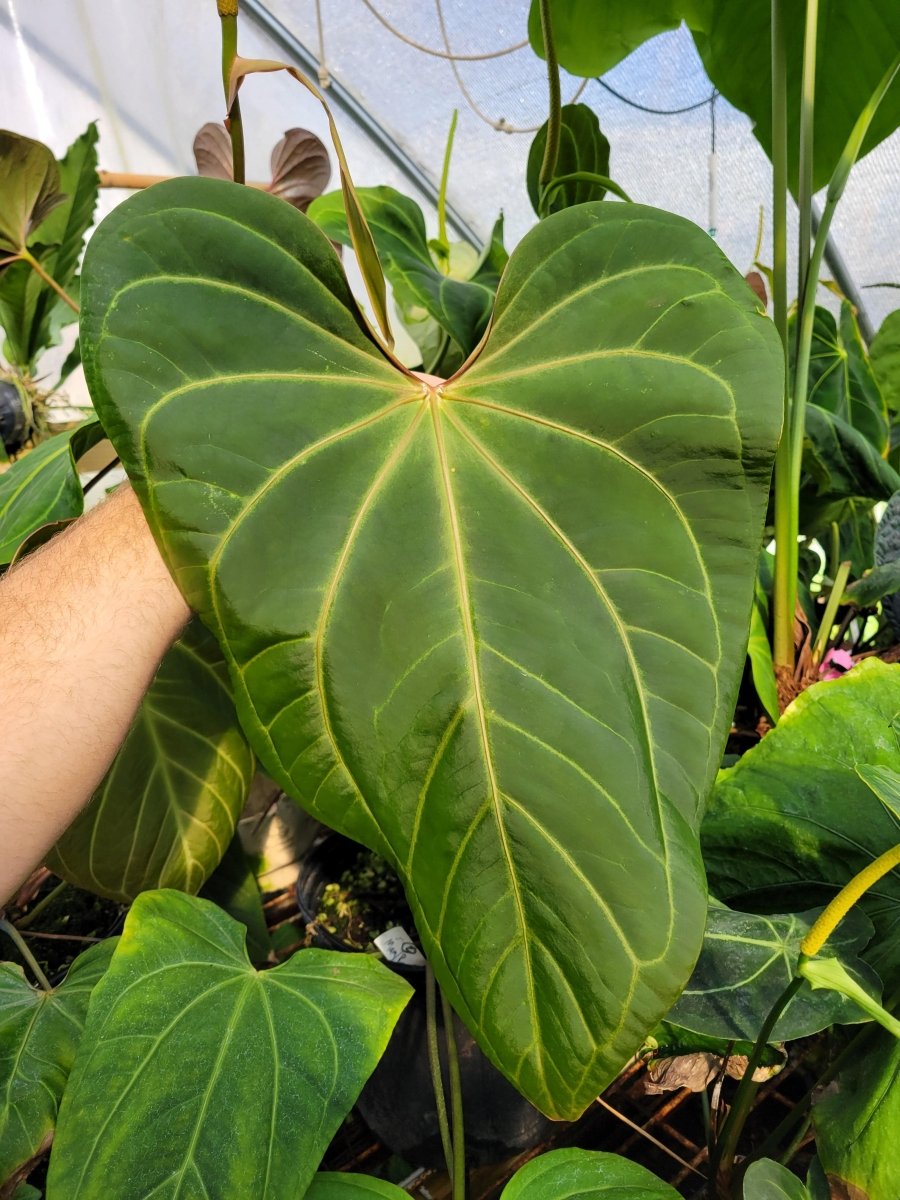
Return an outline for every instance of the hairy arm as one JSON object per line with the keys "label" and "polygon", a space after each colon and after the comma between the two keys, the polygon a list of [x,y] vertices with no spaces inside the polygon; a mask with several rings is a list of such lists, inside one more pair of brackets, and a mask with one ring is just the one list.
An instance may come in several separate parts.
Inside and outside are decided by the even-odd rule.
{"label": "hairy arm", "polygon": [[98,787],[126,733],[162,656],[190,615],[159,554],[133,492],[127,486],[0,579],[0,883],[1,905],[41,860]]}

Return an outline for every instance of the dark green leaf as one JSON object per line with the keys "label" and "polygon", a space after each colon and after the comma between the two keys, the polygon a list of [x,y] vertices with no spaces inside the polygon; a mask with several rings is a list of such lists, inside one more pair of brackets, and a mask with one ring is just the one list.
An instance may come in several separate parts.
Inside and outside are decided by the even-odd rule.
{"label": "dark green leaf", "polygon": [[871,607],[880,600],[897,592],[900,588],[900,559],[871,569],[863,578],[855,581],[847,587],[842,602],[850,602],[859,607]]}
{"label": "dark green leaf", "polygon": [[[666,1019],[679,1026],[717,1038],[755,1041],[774,1004],[796,973],[800,944],[821,910],[795,914],[757,916],[711,905],[702,952],[690,981]],[[808,1036],[836,1023],[851,1023],[867,1019],[855,1004],[835,992],[805,988],[795,996],[776,1025],[769,1041],[786,1041]],[[828,943],[828,953],[837,955],[862,987],[880,1000],[880,979],[855,956],[872,939],[873,924],[859,911],[850,912]]]}
{"label": "dark green leaf", "polygon": [[42,1194],[39,1190],[26,1183],[19,1185],[13,1195],[12,1200],[41,1200]]}
{"label": "dark green leaf", "polygon": [[[358,188],[357,193],[395,297],[406,322],[410,307],[423,309],[454,341],[464,355],[468,355],[479,342],[487,324],[493,301],[493,290],[482,275],[482,282],[454,278],[443,273],[434,263],[429,249],[423,215],[417,203],[390,187]],[[335,191],[318,198],[309,206],[309,215],[334,242],[350,245],[341,192]],[[492,239],[488,253],[495,247]]]}
{"label": "dark green leaf", "polygon": [[0,257],[23,250],[33,230],[63,199],[60,190],[59,169],[51,151],[41,143],[12,132],[0,130]]}
{"label": "dark green leaf", "polygon": [[115,943],[109,940],[87,950],[74,961],[64,981],[50,992],[36,990],[26,979],[20,966],[8,962],[0,963],[0,1186],[43,1147],[54,1132],[59,1104],[80,1041],[91,992],[107,968]]}
{"label": "dark green leaf", "polygon": [[[605,176],[609,174],[609,142],[601,131],[597,116],[586,104],[573,104],[562,106],[559,155],[554,177],[586,172]],[[548,212],[556,212],[573,205],[594,200],[602,200],[606,192],[606,188],[587,182],[570,182],[556,188],[549,201]],[[527,190],[534,211],[541,217],[539,179],[547,138],[546,121],[534,137],[529,152],[526,173]]]}
{"label": "dark green leaf", "polygon": [[272,948],[262,904],[262,898],[257,880],[242,846],[239,836],[235,835],[218,866],[202,888],[200,895],[213,902],[246,927],[248,953],[253,962],[262,963],[268,960]]}
{"label": "dark green leaf", "polygon": [[888,407],[894,413],[900,412],[900,308],[887,315],[872,342],[870,349],[870,358],[871,366],[883,394]]}
{"label": "dark green leaf", "polygon": [[750,662],[754,686],[760,701],[773,724],[779,720],[780,711],[772,651],[767,628],[767,612],[768,604],[761,602],[758,589],[751,611],[749,636],[747,651]]}
{"label": "dark green leaf", "polygon": [[136,715],[122,748],[89,806],[74,820],[46,860],[53,871],[77,886],[126,903],[142,892],[156,887],[172,887],[194,894],[222,859],[232,836],[254,774],[254,757],[238,725],[225,663],[215,640],[196,620],[169,650]]}
{"label": "dark green leaf", "polygon": [[[900,667],[874,659],[863,662],[840,679],[816,684],[797,699],[776,727],[734,767],[721,773],[711,798],[702,831],[705,862],[713,892],[737,907],[779,912],[789,908],[802,909],[824,901],[896,841],[896,825],[857,773],[859,765],[897,766],[898,742],[893,723],[900,709]],[[891,987],[900,970],[900,956],[894,934],[900,914],[900,874],[894,872],[876,883],[859,904],[875,925],[876,937],[864,957]]]}
{"label": "dark green leaf", "polygon": [[868,499],[872,501],[887,500],[900,486],[900,475],[890,466],[866,437],[841,418],[811,403],[807,408],[804,465],[815,483],[819,503],[852,498]]}
{"label": "dark green leaf", "polygon": [[[875,448],[880,456],[887,450],[889,442],[889,427],[887,407],[869,362],[852,305],[845,299],[841,307],[840,328],[828,309],[816,307],[809,376],[809,401],[835,415],[861,433]],[[790,343],[793,351],[795,340],[792,336]]]}
{"label": "dark green leaf", "polygon": [[503,1191],[501,1200],[615,1200],[678,1200],[678,1192],[640,1165],[615,1154],[571,1148],[554,1150],[539,1156],[521,1167]]}
{"label": "dark green leaf", "polygon": [[[891,498],[880,519],[876,533],[874,547],[874,561],[878,567],[886,567],[900,560],[900,492],[896,492]],[[884,611],[896,635],[900,638],[900,595],[892,595],[884,599]]]}
{"label": "dark green leaf", "polygon": [[897,1134],[900,1127],[900,1042],[887,1032],[879,1032],[863,1053],[853,1056],[836,1078],[837,1089],[814,1106],[813,1113],[819,1157],[832,1185],[832,1196],[851,1196],[856,1200],[895,1200],[900,1194],[900,1156],[897,1152]]}
{"label": "dark green leaf", "polygon": [[[601,5],[595,0],[550,0],[549,7],[555,47],[561,65],[570,73],[587,77],[605,74],[633,50],[655,35],[678,27],[684,18],[691,24],[701,23],[708,0],[605,0]],[[543,57],[544,51],[538,0],[532,0],[528,28],[532,47]]]}
{"label": "dark green leaf", "polygon": [[767,1158],[751,1163],[743,1179],[743,1200],[810,1200],[810,1193],[799,1178],[784,1166]]}
{"label": "dark green leaf", "polygon": [[10,562],[22,542],[42,525],[80,515],[84,507],[83,492],[76,468],[77,460],[103,438],[104,434],[99,421],[88,421],[75,429],[52,437],[24,455],[7,471],[0,476],[0,566]]}
{"label": "dark green leaf", "polygon": [[[268,196],[208,179],[164,183],[120,206],[93,236],[85,266],[84,348],[92,392],[179,582],[227,652],[242,722],[271,776],[327,823],[384,854],[402,875],[420,934],[443,988],[493,1061],[545,1112],[574,1117],[618,1070],[683,988],[698,953],[707,906],[695,835],[699,809],[723,746],[741,668],[771,462],[780,422],[783,363],[777,337],[742,280],[701,230],[683,219],[635,205],[583,204],[545,220],[517,247],[502,281],[489,339],[474,366],[438,392],[392,367],[360,330],[337,257],[309,220]],[[635,907],[632,882],[640,875],[643,901]]]}
{"label": "dark green leaf", "polygon": [[243,927],[208,902],[170,891],[141,894],[132,908],[108,972],[94,994],[81,1048],[64,1097],[48,1175],[48,1200],[175,1200],[189,1195],[212,1200],[303,1195],[330,1140],[380,1058],[395,1023],[411,992],[407,984],[372,957],[303,949],[280,967],[260,973],[246,959]]}

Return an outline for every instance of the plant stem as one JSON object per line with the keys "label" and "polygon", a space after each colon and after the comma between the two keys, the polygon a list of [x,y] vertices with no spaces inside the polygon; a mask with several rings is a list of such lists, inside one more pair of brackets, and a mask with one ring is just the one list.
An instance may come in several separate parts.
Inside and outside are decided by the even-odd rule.
{"label": "plant stem", "polygon": [[629,203],[633,202],[628,193],[610,177],[592,172],[579,171],[553,178],[542,191],[539,207],[545,216],[551,199],[556,190],[567,182],[588,182],[597,184],[619,196],[623,200]]}
{"label": "plant stem", "polygon": [[430,1070],[441,1141],[446,1165],[452,1184],[454,1172],[454,1153],[441,1070],[437,1028],[436,997],[436,982],[431,964],[426,964],[426,1038]]}
{"label": "plant stem", "polygon": [[66,880],[62,880],[26,914],[19,919],[18,925],[20,929],[25,929],[31,926],[35,920],[69,885]]}
{"label": "plant stem", "polygon": [[814,126],[816,71],[817,29],[819,0],[807,0],[801,92],[801,103],[799,149],[799,186],[798,199],[799,221],[798,270],[798,304],[802,309],[807,285],[812,235],[812,205],[814,150]]}
{"label": "plant stem", "polygon": [[792,518],[792,507],[797,504],[791,493],[790,409],[788,374],[787,290],[787,170],[788,150],[787,127],[787,66],[783,0],[772,0],[771,12],[773,184],[773,265],[772,284],[774,321],[784,349],[785,363],[783,428],[775,463],[775,532],[776,546],[773,591],[773,658],[777,670],[794,672],[794,616],[796,604],[797,573],[793,565],[797,545],[791,546],[792,531],[796,523]]}
{"label": "plant stem", "polygon": [[21,955],[27,963],[43,991],[49,992],[53,990],[49,982],[27,945],[14,926],[8,921],[0,918],[0,928],[13,942]]}
{"label": "plant stem", "polygon": [[744,1073],[738,1085],[730,1111],[717,1138],[711,1163],[710,1179],[721,1186],[722,1194],[726,1194],[730,1183],[737,1145],[759,1087],[753,1077],[761,1062],[764,1050],[781,1015],[804,982],[801,977],[794,977],[778,998],[769,1013],[758,1036]]}
{"label": "plant stem", "polygon": [[[221,19],[222,45],[222,73],[224,91],[227,105],[229,98],[232,66],[237,55],[237,32],[238,0],[217,0],[218,13]],[[239,98],[236,92],[228,112],[226,122],[231,139],[233,163],[233,177],[235,182],[243,184],[245,180],[245,157],[243,127]]]}
{"label": "plant stem", "polygon": [[848,561],[841,563],[833,579],[832,589],[822,617],[813,648],[813,661],[816,665],[821,659],[827,647],[831,630],[835,622],[837,611],[840,606],[852,563]]}
{"label": "plant stem", "polygon": [[561,93],[559,69],[555,50],[550,13],[550,0],[539,0],[541,26],[547,64],[549,96],[549,112],[545,149],[539,176],[539,187],[544,187],[553,179],[558,160],[561,124]]}
{"label": "plant stem", "polygon": [[818,954],[839,923],[863,894],[883,877],[900,864],[900,843],[881,855],[851,879],[826,906],[801,943],[801,954],[811,958]]}
{"label": "plant stem", "polygon": [[451,158],[458,117],[458,109],[453,109],[444,155],[437,206],[438,228],[438,240],[445,249],[449,260],[449,244],[447,235],[446,212],[446,199]]}
{"label": "plant stem", "polygon": [[19,258],[28,263],[36,273],[77,315],[80,311],[79,306],[65,291],[46,271],[40,263],[26,247],[19,252]]}
{"label": "plant stem", "polygon": [[445,1038],[448,1058],[453,1136],[453,1168],[452,1172],[453,1200],[466,1200],[465,1133],[460,1070],[454,1028],[454,1013],[445,995],[441,992],[441,999]]}

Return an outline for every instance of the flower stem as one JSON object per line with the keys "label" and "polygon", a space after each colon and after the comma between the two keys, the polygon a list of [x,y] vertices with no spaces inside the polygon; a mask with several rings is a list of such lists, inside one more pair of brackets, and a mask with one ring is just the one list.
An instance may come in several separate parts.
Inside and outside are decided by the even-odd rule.
{"label": "flower stem", "polygon": [[450,1126],[441,1070],[437,1025],[436,998],[436,983],[432,967],[427,963],[426,968],[426,1038],[430,1070],[441,1141],[446,1165],[452,1184],[454,1168],[454,1154]]}
{"label": "flower stem", "polygon": [[[222,43],[222,70],[223,84],[227,105],[229,97],[232,67],[237,54],[237,32],[238,0],[217,0],[218,11],[221,19]],[[239,99],[236,93],[227,114],[226,124],[231,138],[234,182],[245,184],[245,156],[243,126]]]}

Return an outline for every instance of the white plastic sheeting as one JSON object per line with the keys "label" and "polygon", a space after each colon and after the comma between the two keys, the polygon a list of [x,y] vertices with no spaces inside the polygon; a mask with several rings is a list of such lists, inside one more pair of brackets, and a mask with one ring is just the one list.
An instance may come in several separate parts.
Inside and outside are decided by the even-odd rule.
{"label": "white plastic sheeting", "polygon": [[[0,125],[40,138],[60,153],[91,119],[99,119],[102,168],[165,174],[194,171],[190,143],[201,123],[222,117],[219,23],[212,0],[0,0]],[[269,0],[265,7],[318,58],[324,42],[326,66],[425,173],[437,180],[452,109],[461,109],[449,198],[478,234],[486,235],[498,210],[506,212],[508,245],[513,245],[534,221],[524,188],[524,167],[532,134],[499,132],[472,111],[521,129],[539,125],[547,112],[544,66],[527,47],[500,58],[455,64],[470,97],[464,97],[450,62],[421,53],[393,35],[361,0],[319,0],[323,40],[319,36],[316,0]],[[683,214],[706,229],[710,219],[709,160],[712,130],[709,105],[675,116],[651,115],[621,102],[592,80],[579,98],[594,108],[612,145],[611,173],[635,199]],[[834,238],[858,287],[887,280],[900,282],[900,137],[895,135],[857,166],[835,223]],[[761,206],[769,220],[770,164],[752,136],[749,121],[720,98],[716,103],[717,239],[741,270],[750,268]],[[411,39],[443,51],[442,12],[449,45],[456,54],[490,53],[526,37],[527,0],[370,0],[383,17]],[[606,77],[620,93],[650,108],[677,109],[707,99],[712,90],[685,29],[654,39]],[[268,152],[288,126],[305,125],[327,140],[326,122],[315,100],[284,75],[248,80],[242,95],[248,151],[248,178],[268,179]],[[338,111],[337,119],[357,184],[389,183],[413,195],[414,187],[360,126]],[[283,56],[246,13],[241,23],[240,50],[247,56]],[[883,288],[860,293],[875,325],[899,301],[898,292]],[[108,210],[124,193],[106,192],[101,211]],[[563,97],[572,97],[581,81],[566,78]],[[433,209],[417,195],[433,225]]]}

